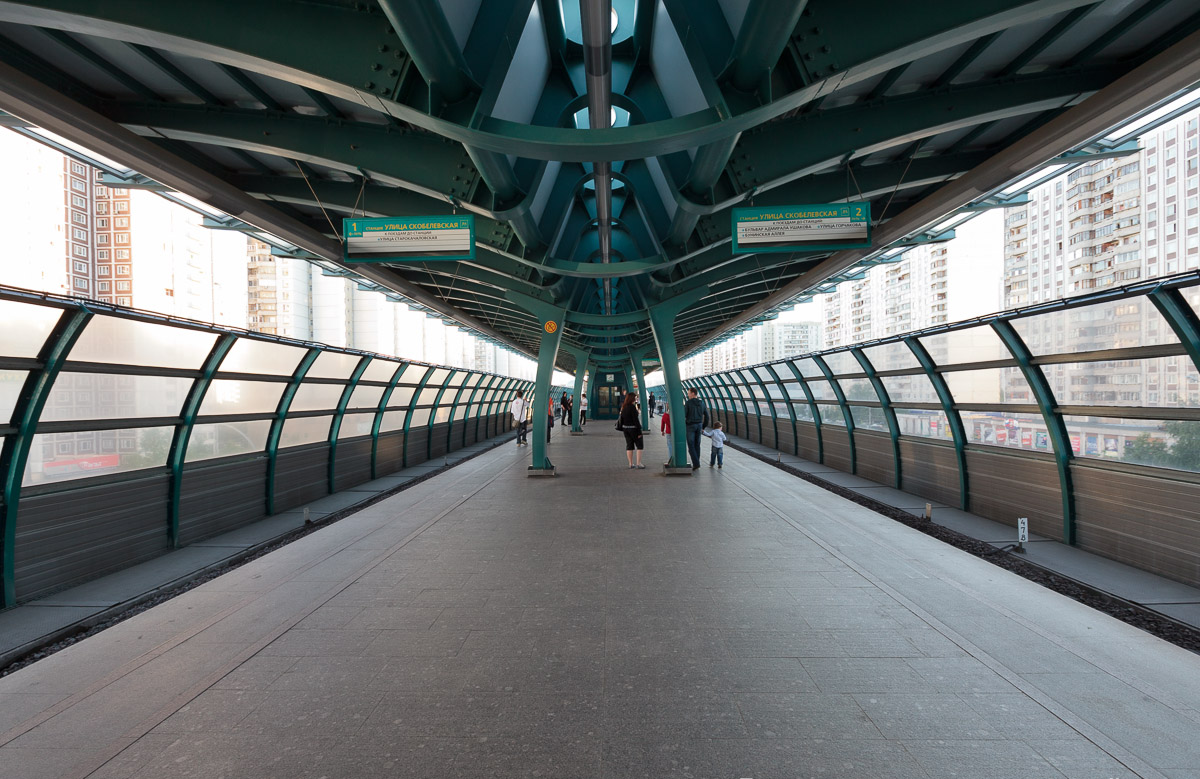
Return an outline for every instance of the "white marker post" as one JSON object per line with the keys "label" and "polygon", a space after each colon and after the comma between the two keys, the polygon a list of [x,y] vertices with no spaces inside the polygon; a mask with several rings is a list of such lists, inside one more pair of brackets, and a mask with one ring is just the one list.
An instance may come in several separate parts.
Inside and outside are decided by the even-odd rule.
{"label": "white marker post", "polygon": [[1018,519],[1018,542],[1014,550],[1015,552],[1023,554],[1027,552],[1024,545],[1028,540],[1028,518],[1022,517]]}

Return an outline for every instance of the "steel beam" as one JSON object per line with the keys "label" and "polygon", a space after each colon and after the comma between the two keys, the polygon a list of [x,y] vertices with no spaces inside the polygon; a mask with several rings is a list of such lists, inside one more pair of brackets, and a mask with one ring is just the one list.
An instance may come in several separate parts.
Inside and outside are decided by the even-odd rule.
{"label": "steel beam", "polygon": [[892,407],[890,397],[883,383],[878,376],[871,362],[860,348],[853,347],[849,350],[864,370],[876,393],[889,430],[892,448],[894,467],[894,487],[898,490],[902,490],[902,468],[899,441],[900,432],[894,408]]}
{"label": "steel beam", "polygon": [[336,458],[341,425],[343,421],[346,409],[361,377],[373,359],[370,355],[361,357],[348,380],[346,385],[340,397],[331,422],[328,438],[329,452],[327,471],[328,490],[329,494],[336,492]]}
{"label": "steel beam", "polygon": [[312,365],[323,350],[315,347],[310,349],[299,362],[281,396],[268,434],[265,451],[268,459],[265,502],[267,516],[275,515],[275,486],[280,437],[293,399],[296,393]]}
{"label": "steel beam", "polygon": [[970,500],[969,477],[966,458],[966,432],[959,413],[955,407],[954,401],[947,382],[937,369],[931,356],[917,337],[909,336],[903,339],[917,360],[938,396],[943,412],[951,429],[959,477],[960,509],[964,511],[970,511]]}

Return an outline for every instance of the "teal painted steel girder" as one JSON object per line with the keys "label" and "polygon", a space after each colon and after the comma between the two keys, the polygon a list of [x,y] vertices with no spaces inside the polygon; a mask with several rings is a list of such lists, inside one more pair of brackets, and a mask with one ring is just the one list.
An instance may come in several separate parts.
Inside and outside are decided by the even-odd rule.
{"label": "teal painted steel girder", "polygon": [[299,83],[356,103],[368,103],[394,117],[473,147],[524,157],[585,162],[645,158],[702,146],[744,131],[801,106],[836,86],[846,87],[913,60],[1010,27],[1037,21],[1090,3],[1086,0],[1031,0],[1015,5],[1007,0],[981,0],[967,5],[942,0],[907,19],[902,29],[891,29],[892,35],[862,36],[862,18],[887,18],[890,8],[884,0],[871,0],[846,9],[835,3],[822,4],[814,20],[837,59],[820,76],[771,102],[729,117],[712,108],[675,118],[626,127],[588,130],[526,125],[490,117],[474,128],[429,113],[427,84],[416,90],[405,80],[407,55],[388,60],[402,46],[376,7],[309,4],[289,9],[289,36],[244,36],[243,29],[272,29],[279,20],[279,5],[271,0],[246,0],[238,5],[239,24],[233,25],[203,4],[163,4],[147,0],[131,0],[99,6],[87,0],[46,0],[37,6],[0,7],[0,19],[132,42],[154,41],[157,48],[206,58],[292,83]]}
{"label": "teal painted steel girder", "polygon": [[1197,371],[1200,371],[1200,319],[1179,290],[1158,288],[1148,293],[1148,298],[1167,322],[1183,346]]}
{"label": "teal painted steel girder", "polygon": [[862,352],[861,348],[851,347],[849,351],[863,368],[877,395],[888,426],[892,447],[894,467],[894,487],[898,490],[902,489],[902,479],[901,456],[899,443],[900,431],[894,408],[892,407],[890,397],[883,383],[878,376],[868,357]]}
{"label": "teal painted steel girder", "polygon": [[15,605],[17,594],[15,590],[15,550],[17,535],[17,525],[24,474],[41,415],[59,373],[71,350],[94,314],[81,306],[74,309],[64,310],[39,353],[40,370],[30,371],[19,397],[14,413],[16,433],[5,437],[0,456],[0,471],[3,475],[3,513],[0,517],[3,523],[0,539],[0,584],[3,608]]}
{"label": "teal painted steel girder", "polygon": [[777,449],[778,439],[778,416],[772,399],[764,381],[758,376],[756,371],[752,368],[745,368],[740,371],[744,380],[748,376],[756,382],[764,394],[764,399],[761,401],[755,398],[756,408],[759,418],[760,442],[762,435],[762,426],[761,403],[765,402],[768,406],[770,412],[774,434],[774,445]]}
{"label": "teal painted steel girder", "polygon": [[[793,450],[792,454],[798,456],[798,432],[797,421],[794,407],[791,398],[776,369],[776,364],[766,364],[764,367],[771,376],[780,392],[781,400],[787,408],[792,428],[793,436]],[[776,444],[776,448],[778,448],[778,435],[777,433]]]}
{"label": "teal painted steel girder", "polygon": [[856,447],[854,433],[855,427],[851,411],[845,395],[831,370],[822,355],[812,355],[813,360],[828,382],[842,411],[848,438],[850,461],[850,473],[857,473],[857,466]]}
{"label": "teal painted steel girder", "polygon": [[[815,399],[801,371],[796,367],[794,360],[787,360],[785,363],[800,387],[806,399],[813,419],[817,441],[818,455],[818,462],[824,464],[823,432],[823,425]],[[797,455],[799,454],[797,445]]]}
{"label": "teal painted steel girder", "polygon": [[938,397],[948,423],[951,427],[959,478],[960,510],[970,511],[969,477],[966,458],[966,435],[961,416],[955,408],[953,396],[945,379],[937,369],[931,356],[918,338],[910,336],[902,339],[915,357],[931,383]]}
{"label": "teal painted steel girder", "polygon": [[[438,411],[441,406],[442,400],[451,382],[458,373],[470,373],[466,371],[456,369],[451,371],[446,377],[435,398],[429,421],[429,434],[427,437],[427,451],[426,456],[427,460],[432,460],[433,438],[433,429]],[[452,427],[453,416],[453,406],[451,410],[450,426]],[[447,432],[447,444],[449,439],[449,429]]]}
{"label": "teal painted steel girder", "polygon": [[217,338],[201,369],[201,375],[194,380],[182,409],[182,421],[175,429],[167,461],[171,476],[168,509],[167,535],[169,547],[178,548],[181,517],[180,509],[182,492],[183,472],[187,451],[195,421],[212,380],[221,363],[237,339],[233,333],[227,333]]}
{"label": "teal painted steel girder", "polygon": [[[403,432],[402,467],[408,467],[408,442],[413,414],[419,401],[421,393],[425,388],[427,383],[437,369],[436,367],[430,366],[422,377],[414,391],[409,403],[404,423]],[[432,411],[430,414],[430,421],[432,418]]]}
{"label": "teal painted steel girder", "polygon": [[361,377],[373,359],[369,354],[361,357],[348,380],[340,397],[331,422],[328,439],[329,449],[327,473],[328,493],[336,493],[336,458],[341,427],[346,409]]}
{"label": "teal painted steel girder", "polygon": [[293,398],[311,367],[323,350],[319,348],[311,348],[299,362],[281,396],[277,408],[267,439],[266,452],[268,460],[266,486],[266,513],[269,517],[275,513],[275,482],[280,438]]}
{"label": "teal painted steel girder", "polygon": [[383,418],[395,388],[408,367],[412,363],[400,362],[385,390],[381,395],[373,422],[371,435],[372,439],[371,458],[371,476],[372,480],[379,478],[378,469],[378,442]]}
{"label": "teal painted steel girder", "polygon": [[995,320],[990,325],[1017,362],[1029,386],[1045,422],[1054,451],[1060,482],[1063,530],[1063,542],[1073,546],[1076,542],[1075,501],[1070,464],[1074,456],[1065,422],[1056,409],[1057,405],[1051,388],[1041,368],[1033,364],[1031,351],[1009,321]]}
{"label": "teal painted steel girder", "polygon": [[408,0],[402,5],[396,0],[378,0],[379,5],[400,38],[407,53],[436,96],[429,99],[430,106],[459,102],[481,88],[472,77],[469,67],[440,6],[435,0]]}

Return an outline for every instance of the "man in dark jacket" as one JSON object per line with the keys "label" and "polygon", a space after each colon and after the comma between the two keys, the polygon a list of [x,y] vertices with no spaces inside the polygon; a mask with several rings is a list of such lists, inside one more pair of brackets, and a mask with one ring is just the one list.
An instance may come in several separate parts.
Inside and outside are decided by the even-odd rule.
{"label": "man in dark jacket", "polygon": [[695,389],[689,389],[684,411],[684,419],[686,427],[686,438],[687,446],[694,471],[700,467],[700,444],[701,432],[709,423],[707,411],[703,403],[699,398]]}

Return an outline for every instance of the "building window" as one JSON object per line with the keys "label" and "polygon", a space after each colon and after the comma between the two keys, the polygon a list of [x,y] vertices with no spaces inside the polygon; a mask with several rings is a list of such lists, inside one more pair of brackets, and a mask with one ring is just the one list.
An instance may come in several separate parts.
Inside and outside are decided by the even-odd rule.
{"label": "building window", "polygon": [[112,269],[112,265],[99,265],[97,268],[99,275],[106,276],[111,275]]}
{"label": "building window", "polygon": [[82,241],[87,241],[87,235],[86,231],[78,228],[73,228],[73,235],[75,240]]}
{"label": "building window", "polygon": [[123,201],[119,201],[114,203],[114,211],[120,213],[128,211],[128,202]]}
{"label": "building window", "polygon": [[[97,203],[94,211],[98,214],[108,214],[108,203]],[[76,204],[80,207],[84,206],[82,198],[79,198],[79,203]]]}
{"label": "building window", "polygon": [[88,268],[87,264],[83,262],[75,261],[74,264],[74,268],[77,273],[88,273]]}
{"label": "building window", "polygon": [[130,275],[130,265],[116,265],[117,275]]}
{"label": "building window", "polygon": [[116,259],[120,260],[125,259],[129,259],[129,249],[116,249]]}
{"label": "building window", "polygon": [[72,246],[73,252],[74,256],[87,257],[88,253],[87,247],[80,245],[76,244]]}
{"label": "building window", "polygon": [[86,203],[85,199],[76,195],[72,195],[72,204],[77,208],[83,209],[86,208]]}
{"label": "building window", "polygon": [[71,188],[80,192],[86,192],[87,188],[86,182],[73,178],[70,180]]}
{"label": "building window", "polygon": [[131,299],[128,297],[117,297],[117,304],[123,306],[131,306]]}
{"label": "building window", "polygon": [[129,224],[129,217],[117,217],[114,221],[114,226],[117,228],[128,228]]}
{"label": "building window", "polygon": [[110,282],[104,281],[99,281],[98,284],[98,291],[102,293],[109,292],[111,287]]}
{"label": "building window", "polygon": [[129,233],[116,233],[115,236],[115,243],[120,244],[129,244]]}
{"label": "building window", "polygon": [[75,278],[73,281],[74,288],[86,291],[89,286],[88,280],[80,278]]}
{"label": "building window", "polygon": [[109,251],[105,249],[106,250],[98,250],[96,256],[98,260],[109,260]]}
{"label": "building window", "polygon": [[81,176],[85,175],[85,170],[83,165],[76,162],[72,162],[71,168],[73,173]]}
{"label": "building window", "polygon": [[126,292],[130,291],[131,287],[131,281],[116,281],[116,290],[119,292]]}
{"label": "building window", "polygon": [[102,244],[107,244],[109,241],[109,235],[101,233],[96,236],[97,240],[97,243]]}
{"label": "building window", "polygon": [[86,226],[87,222],[87,218],[85,214],[77,211],[72,211],[72,219],[75,223],[82,224]]}
{"label": "building window", "polygon": [[114,196],[123,196],[128,195],[128,189],[124,188],[113,188],[113,192]]}

